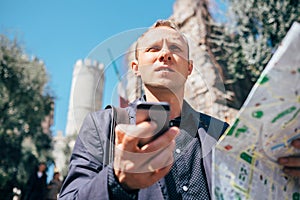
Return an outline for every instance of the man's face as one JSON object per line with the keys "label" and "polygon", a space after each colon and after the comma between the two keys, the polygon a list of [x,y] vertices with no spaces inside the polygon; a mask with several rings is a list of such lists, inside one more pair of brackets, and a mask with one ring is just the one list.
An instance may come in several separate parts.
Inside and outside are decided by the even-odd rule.
{"label": "man's face", "polygon": [[188,46],[182,35],[175,30],[168,27],[163,26],[151,29],[139,40],[137,56],[138,56],[138,61],[133,62],[132,65],[133,70],[139,75],[140,75],[146,87],[148,86],[160,88],[165,88],[173,90],[182,89],[187,78],[191,73],[193,67],[192,63],[188,61]]}
{"label": "man's face", "polygon": [[39,170],[40,172],[44,172],[46,169],[46,165],[44,164],[40,164],[39,166]]}

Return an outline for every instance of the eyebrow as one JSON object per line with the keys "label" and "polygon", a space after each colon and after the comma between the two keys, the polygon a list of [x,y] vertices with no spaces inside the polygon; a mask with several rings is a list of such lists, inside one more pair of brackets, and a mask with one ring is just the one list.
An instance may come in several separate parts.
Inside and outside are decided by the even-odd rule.
{"label": "eyebrow", "polygon": [[[146,41],[148,40],[144,41],[142,40],[140,41],[138,47],[139,45],[138,49],[140,49],[153,45],[160,43],[162,39],[166,39],[165,38],[161,38],[157,40]],[[179,36],[180,37],[177,37],[167,38],[167,43],[172,44],[176,44],[183,47],[183,46],[187,45],[185,41]]]}
{"label": "eyebrow", "polygon": [[[145,43],[147,44],[143,44],[143,40],[144,40],[147,34],[150,30],[146,31],[141,37],[138,38],[135,45],[134,54],[134,58],[137,59],[138,59],[138,51],[146,47],[146,46],[147,45],[149,45],[151,44],[149,41],[149,44]],[[177,41],[183,42],[184,43],[179,45],[183,46],[185,45],[187,46],[188,56],[189,58],[189,53],[190,51],[188,42],[185,36],[177,30],[175,31],[179,33],[179,35],[172,35],[174,36],[170,38],[176,41]],[[153,43],[154,44],[158,41],[149,40],[152,41],[152,45]],[[169,38],[171,37],[167,37]]]}

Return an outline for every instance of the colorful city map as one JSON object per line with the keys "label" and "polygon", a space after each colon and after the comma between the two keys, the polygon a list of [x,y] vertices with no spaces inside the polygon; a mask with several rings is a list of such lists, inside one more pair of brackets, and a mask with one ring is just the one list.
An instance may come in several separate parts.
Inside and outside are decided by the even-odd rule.
{"label": "colorful city map", "polygon": [[300,200],[300,182],[298,178],[289,176],[282,172],[282,167],[276,163],[279,156],[300,156],[300,151],[290,145],[294,139],[300,138],[300,24],[295,22],[292,26],[251,91],[248,97],[232,125],[217,145],[213,152],[213,199],[264,199],[268,200],[278,199],[282,200],[287,199]]}

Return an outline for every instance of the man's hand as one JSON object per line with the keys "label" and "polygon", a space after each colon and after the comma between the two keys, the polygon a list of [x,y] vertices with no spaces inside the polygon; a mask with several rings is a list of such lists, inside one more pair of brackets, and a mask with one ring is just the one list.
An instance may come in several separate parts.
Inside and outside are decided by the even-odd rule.
{"label": "man's hand", "polygon": [[179,131],[178,127],[172,127],[161,136],[147,144],[139,148],[139,140],[143,137],[151,136],[156,127],[155,122],[143,122],[137,125],[127,125],[121,124],[116,126],[115,154],[114,163],[114,173],[120,183],[125,189],[130,190],[145,188],[152,185],[168,173],[173,163],[173,153],[175,146],[175,138]]}
{"label": "man's hand", "polygon": [[[278,162],[279,164],[284,166],[284,167],[283,171],[287,174],[296,177],[300,177],[300,156],[292,156],[288,157],[282,157],[278,159]],[[296,139],[290,144],[295,148],[300,149],[300,139]]]}

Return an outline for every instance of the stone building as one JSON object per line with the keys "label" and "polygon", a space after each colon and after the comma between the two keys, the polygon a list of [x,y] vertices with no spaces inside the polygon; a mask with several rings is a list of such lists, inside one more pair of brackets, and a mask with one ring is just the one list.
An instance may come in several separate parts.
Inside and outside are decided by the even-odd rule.
{"label": "stone building", "polygon": [[75,134],[77,134],[86,115],[90,112],[101,109],[102,103],[103,90],[104,82],[104,65],[97,62],[89,59],[83,60],[78,60],[74,66],[71,89],[68,114],[66,128],[66,135],[69,136]]}
{"label": "stone building", "polygon": [[104,84],[104,65],[88,58],[83,60],[78,60],[74,66],[73,73],[71,89],[70,94],[69,107],[66,128],[65,133],[65,137],[62,131],[58,131],[56,136],[53,137],[54,149],[53,154],[55,158],[55,166],[58,171],[60,171],[63,176],[67,174],[69,159],[77,135],[84,119],[86,115],[90,112],[101,109]]}

